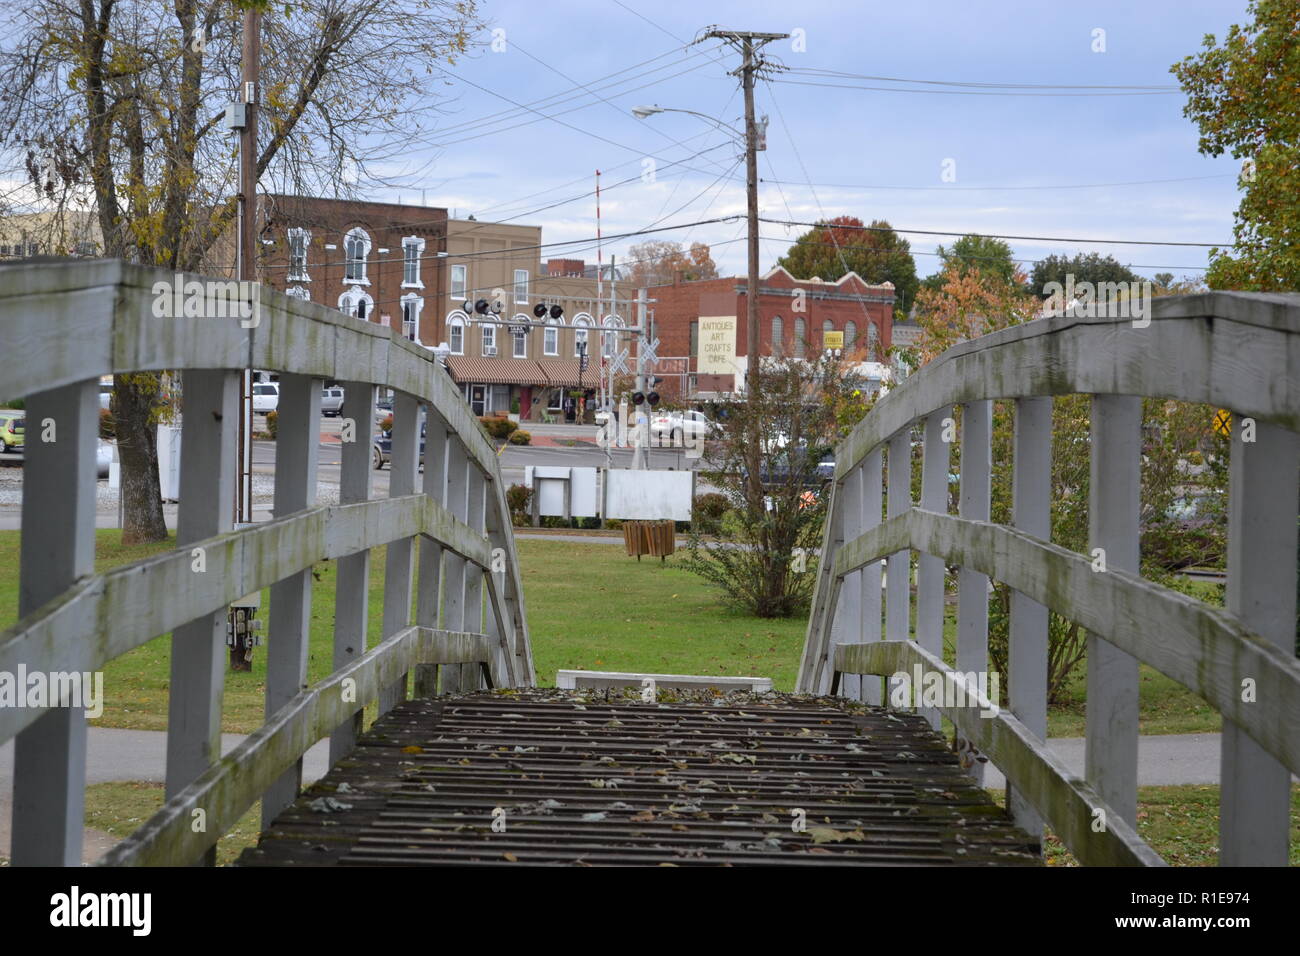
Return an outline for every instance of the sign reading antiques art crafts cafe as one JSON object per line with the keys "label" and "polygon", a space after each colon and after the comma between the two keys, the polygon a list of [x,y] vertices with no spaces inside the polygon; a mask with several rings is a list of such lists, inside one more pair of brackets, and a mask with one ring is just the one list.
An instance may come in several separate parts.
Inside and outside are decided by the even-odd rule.
{"label": "sign reading antiques art crafts cafe", "polygon": [[698,372],[702,374],[713,374],[728,375],[736,373],[736,316],[705,317],[701,315],[699,322],[698,343],[699,347]]}

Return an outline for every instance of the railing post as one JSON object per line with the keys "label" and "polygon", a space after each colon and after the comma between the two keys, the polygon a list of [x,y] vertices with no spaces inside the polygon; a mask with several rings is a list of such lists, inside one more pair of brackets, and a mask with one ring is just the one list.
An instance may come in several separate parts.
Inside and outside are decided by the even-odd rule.
{"label": "railing post", "polygon": [[[368,627],[368,597],[371,557],[370,550],[339,557],[337,564],[333,664],[335,671],[349,664],[365,653]],[[340,414],[344,429],[350,429],[351,441],[342,442],[339,502],[344,504],[369,500],[371,488],[370,472],[374,427],[374,387],[362,382],[344,382],[344,401]],[[331,735],[329,749],[331,765],[350,754],[362,729],[363,709],[359,707],[351,718]]]}
{"label": "railing post", "polygon": [[[1230,467],[1226,609],[1250,630],[1290,655],[1294,649],[1296,613],[1297,475],[1300,464],[1300,437],[1284,428],[1263,422],[1255,423],[1254,441],[1244,441],[1245,423],[1239,419],[1233,422]],[[1285,765],[1273,758],[1225,716],[1221,736],[1220,866],[1286,866],[1288,862],[1290,775]],[[1261,694],[1258,701],[1243,705],[1281,711],[1278,703]]]}
{"label": "railing post", "polygon": [[[419,464],[418,453],[420,405],[413,396],[402,392],[394,392],[389,488],[389,497],[400,497],[415,494]],[[387,639],[410,624],[413,587],[414,549],[418,535],[389,543],[386,549],[383,624],[383,637]],[[378,713],[382,716],[406,699],[408,674],[402,676],[380,692]]]}
{"label": "railing post", "polygon": [[816,622],[814,674],[812,692],[821,695],[829,694],[833,683],[834,671],[834,625],[843,584],[835,579],[834,567],[844,542],[846,476],[844,480],[832,486],[831,499],[823,536],[823,545],[819,558],[819,581],[816,587],[811,621]]}
{"label": "railing post", "polygon": [[[911,549],[888,555],[886,577],[885,640],[904,641],[909,639],[910,626],[911,570]],[[892,436],[888,443],[888,518],[902,515],[912,507],[911,486],[911,430],[908,426]]]}
{"label": "railing post", "polygon": [[[433,406],[428,406],[425,445],[423,490],[426,498],[441,508],[446,506],[448,448],[456,439],[443,417]],[[419,565],[420,571],[415,621],[422,626],[436,628],[441,626],[441,589],[443,558],[443,547],[431,537],[421,537],[419,545]],[[445,675],[449,665],[422,665],[417,666],[416,683],[417,697],[436,696],[439,672]]]}
{"label": "railing post", "polygon": [[[1051,537],[1050,509],[1052,468],[1051,451],[1053,399],[1040,397],[1017,399],[1015,409],[1013,464],[1013,526],[1047,542]],[[1015,590],[1010,593],[1010,613],[1008,645],[1008,698],[1012,712],[1028,729],[1044,740],[1047,734],[1048,613],[1046,607]],[[1026,800],[1008,783],[1007,804],[1016,822],[1022,829],[1041,840],[1043,829],[1043,820]]]}
{"label": "railing post", "polygon": [[[949,445],[944,436],[954,427],[951,406],[935,410],[925,421],[920,508],[943,515],[948,513],[948,479],[950,464]],[[916,640],[921,647],[939,658],[943,658],[943,638],[945,603],[945,564],[942,557],[920,552],[917,565],[917,591]],[[941,718],[937,708],[930,707],[919,710],[934,729],[939,729]]]}
{"label": "railing post", "polygon": [[[882,637],[882,579],[883,561],[878,560],[866,565],[861,571],[860,581],[861,593],[861,614],[860,639],[863,643],[880,641]],[[879,447],[865,456],[861,467],[860,526],[864,532],[879,525],[882,520],[884,455]],[[883,677],[862,674],[862,701],[868,704],[879,706],[883,700],[882,691]]]}
{"label": "railing post", "polygon": [[[465,589],[464,630],[475,633],[484,633],[483,594],[484,570],[476,564],[466,562],[465,575]],[[467,469],[468,486],[467,525],[481,535],[484,531],[484,512],[486,481],[475,462],[470,461]],[[461,665],[461,691],[474,691],[482,688],[482,669],[476,665]]]}
{"label": "railing post", "polygon": [[[1139,573],[1139,524],[1142,398],[1136,396],[1094,395],[1092,401],[1089,520],[1089,540],[1096,573],[1107,573],[1099,568]],[[1139,719],[1139,671],[1137,658],[1090,633],[1087,640],[1086,719],[1085,771],[1087,779],[1104,801],[1129,824],[1136,826]]]}
{"label": "railing post", "polygon": [[[839,600],[833,611],[830,657],[833,666],[835,645],[856,642],[861,624],[861,589],[860,572],[854,571],[845,575],[839,594]],[[861,487],[863,472],[859,466],[848,473],[841,488],[842,537],[844,541],[851,541],[861,533]],[[853,700],[862,700],[862,675],[846,674],[840,679],[839,694]]]}
{"label": "railing post", "polygon": [[[464,631],[466,619],[466,560],[453,552],[444,550],[442,556],[442,628],[454,631]],[[467,520],[469,501],[469,472],[472,468],[464,445],[459,436],[454,435],[449,438],[447,459],[446,506],[451,515],[463,522]],[[442,693],[457,692],[463,687],[462,676],[465,664],[443,665],[441,687]]]}
{"label": "railing post", "polygon": [[[183,410],[179,502],[176,538],[178,549],[231,530],[240,403],[240,373],[233,371],[186,370],[183,374]],[[223,609],[176,628],[171,635],[165,798],[174,797],[221,757],[221,723],[228,610]],[[215,865],[215,848],[204,855],[204,864]],[[204,564],[190,564],[196,574],[207,565],[203,555]]]}
{"label": "railing post", "polygon": [[[322,381],[307,375],[281,373],[278,409],[279,423],[276,454],[274,513],[277,519],[314,506],[316,494],[318,450],[320,439],[320,410]],[[272,584],[269,624],[265,713],[268,718],[305,688],[311,619],[311,567]],[[302,758],[271,785],[262,798],[262,828],[268,828],[280,811],[293,802],[301,786]]]}
{"label": "railing post", "polygon": [[[991,504],[991,471],[992,401],[980,400],[963,406],[961,441],[959,515],[964,519],[989,520]],[[958,572],[958,620],[956,658],[956,670],[963,674],[975,673],[976,678],[988,669],[988,576],[962,566]],[[984,776],[984,764],[977,759],[969,743],[958,735],[958,751],[975,781],[982,784]]]}
{"label": "railing post", "polygon": [[[18,616],[23,617],[54,599],[79,578],[93,573],[95,552],[96,445],[99,409],[97,381],[91,380],[28,396],[27,402]],[[84,706],[54,706],[15,737],[11,860],[14,866],[78,866],[81,862],[84,812],[87,730]]]}
{"label": "railing post", "polygon": [[[490,585],[499,596],[497,603],[502,619],[499,628],[496,615],[490,606],[487,621],[487,633],[495,639],[494,643],[503,646],[503,673],[511,676],[517,686],[528,684],[531,665],[522,626],[522,616],[514,590],[515,574],[512,565],[515,556],[510,537],[513,533],[509,512],[504,506],[504,496],[495,479],[488,481],[485,491],[485,527],[494,558],[498,552],[505,559],[499,571],[493,568],[489,578]],[[504,636],[499,630],[504,627]]]}

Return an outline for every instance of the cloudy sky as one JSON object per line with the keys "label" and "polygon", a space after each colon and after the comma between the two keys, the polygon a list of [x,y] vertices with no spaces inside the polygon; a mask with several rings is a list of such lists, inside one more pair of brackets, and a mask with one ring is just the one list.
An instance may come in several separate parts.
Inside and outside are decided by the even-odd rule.
{"label": "cloudy sky", "polygon": [[[959,0],[651,3],[647,0],[489,0],[482,7],[490,23],[473,55],[457,63],[447,79],[445,116],[412,151],[399,186],[373,196],[449,207],[459,215],[540,225],[547,243],[595,236],[594,170],[602,172],[602,231],[607,236],[733,215],[738,220],[655,233],[651,238],[709,242],[723,274],[744,273],[744,165],[727,132],[691,114],[665,113],[640,121],[629,111],[642,103],[691,110],[737,125],[743,113],[735,50],[715,40],[691,43],[707,27],[792,33],[764,51],[775,68],[756,90],[757,112],[770,115],[767,151],[759,156],[761,215],[802,221],[844,215],[887,220],[898,229],[994,233],[1031,238],[1010,240],[1017,257],[1031,262],[1053,252],[1102,251],[1146,274],[1200,275],[1207,258],[1203,247],[1129,244],[1133,241],[1228,242],[1237,198],[1235,159],[1202,157],[1169,67],[1245,16],[1245,0],[982,0]],[[802,228],[763,224],[762,268],[772,265]],[[953,237],[909,233],[920,275],[937,270],[936,245]],[[595,258],[594,242],[545,249],[543,256]],[[603,254],[623,256],[636,238],[606,240]],[[1126,240],[1122,246],[1050,241],[1046,238]]]}

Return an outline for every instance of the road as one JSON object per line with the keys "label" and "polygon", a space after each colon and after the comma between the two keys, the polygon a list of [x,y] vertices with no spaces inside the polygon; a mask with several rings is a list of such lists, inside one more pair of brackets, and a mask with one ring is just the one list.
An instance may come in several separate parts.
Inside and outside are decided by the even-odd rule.
{"label": "road", "polygon": [[[498,455],[505,485],[523,484],[525,466],[605,467],[607,463],[617,468],[631,467],[632,449],[612,449],[609,454],[595,445],[597,426],[527,424],[528,432],[547,444],[536,446],[506,445]],[[341,418],[321,418],[321,440],[318,446],[318,499],[322,504],[337,501],[341,462]],[[276,460],[276,442],[259,440],[253,444],[254,520],[266,520],[271,517],[271,492]],[[21,456],[14,455],[0,462],[0,530],[17,530],[21,525],[21,495],[22,479]],[[705,460],[688,456],[685,449],[652,449],[648,451],[649,467],[655,469],[700,470]],[[97,485],[96,528],[117,528],[117,495],[102,478]],[[381,497],[388,495],[390,467],[372,471],[372,496]],[[176,504],[164,504],[164,515],[169,527],[175,528]],[[697,480],[697,493],[716,489]],[[556,445],[556,441],[576,443],[572,445]]]}

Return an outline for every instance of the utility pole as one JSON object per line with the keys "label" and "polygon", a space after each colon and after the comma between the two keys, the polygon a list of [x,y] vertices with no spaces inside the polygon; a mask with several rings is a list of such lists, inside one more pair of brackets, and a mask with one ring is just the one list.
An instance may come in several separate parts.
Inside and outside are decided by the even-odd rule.
{"label": "utility pole", "polygon": [[[244,12],[242,37],[240,98],[243,102],[245,111],[244,125],[240,135],[240,188],[238,254],[238,278],[256,282],[257,242],[257,213],[256,206],[257,170],[257,115],[261,44],[261,12],[255,8]],[[251,522],[252,518],[251,459],[252,435],[252,331],[250,328],[249,367],[244,374],[239,445],[239,479],[236,492],[235,519],[237,523]]]}
{"label": "utility pole", "polygon": [[[649,339],[646,317],[647,305],[647,290],[642,288],[637,291],[637,324],[638,328],[637,341],[636,391],[644,395],[648,393],[646,378],[646,349]],[[644,469],[648,467],[648,451],[646,446],[649,440],[648,413],[643,413],[642,409],[647,406],[634,406],[637,410],[638,439],[633,454],[632,469]],[[641,428],[644,417],[646,426]]]}
{"label": "utility pole", "polygon": [[[758,383],[760,340],[759,317],[759,253],[757,165],[758,131],[754,113],[754,74],[763,62],[755,59],[755,52],[767,43],[790,37],[788,33],[770,33],[743,31],[711,30],[704,37],[725,40],[739,49],[743,56],[742,64],[737,71],[741,76],[744,96],[747,191],[748,241],[748,274],[746,290],[747,320],[747,336],[746,401],[750,402]],[[749,438],[748,472],[751,503],[761,503],[759,444],[761,440],[756,416],[751,414],[752,429]]]}

